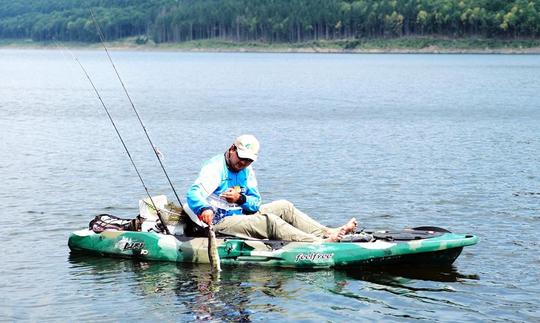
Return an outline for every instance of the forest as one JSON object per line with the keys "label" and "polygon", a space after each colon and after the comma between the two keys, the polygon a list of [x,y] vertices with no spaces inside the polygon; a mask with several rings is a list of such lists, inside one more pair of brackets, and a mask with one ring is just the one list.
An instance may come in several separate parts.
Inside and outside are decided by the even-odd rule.
{"label": "forest", "polygon": [[212,39],[218,39],[241,42],[250,41],[274,43],[297,43],[316,40],[379,38],[398,38],[408,36],[425,36],[459,38],[474,37],[501,39],[531,39],[540,36],[540,0],[264,0],[58,0],[11,0],[0,3],[0,39],[31,39],[35,41],[49,41],[54,39],[63,41],[94,42],[99,40],[90,12],[91,8],[109,41],[134,36],[143,43],[149,40],[159,43]]}

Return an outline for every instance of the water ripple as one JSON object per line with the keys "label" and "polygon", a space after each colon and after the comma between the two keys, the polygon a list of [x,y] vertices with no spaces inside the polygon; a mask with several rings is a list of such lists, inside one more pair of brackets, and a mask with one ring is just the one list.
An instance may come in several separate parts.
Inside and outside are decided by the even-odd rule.
{"label": "water ripple", "polygon": [[[540,267],[537,233],[540,229],[540,175],[540,139],[538,56],[414,55],[321,55],[166,53],[114,52],[114,58],[156,145],[166,154],[166,165],[179,193],[185,191],[197,174],[203,160],[223,151],[238,133],[254,132],[262,142],[261,158],[254,164],[264,201],[286,198],[326,225],[338,225],[354,214],[362,227],[387,229],[431,225],[479,235],[479,245],[465,249],[452,268],[397,268],[311,271],[226,267],[219,282],[208,280],[208,266],[150,263],[68,254],[67,239],[70,231],[85,227],[94,215],[105,212],[129,219],[138,213],[137,203],[145,194],[89,86],[73,64],[55,51],[1,50],[0,71],[8,83],[0,88],[2,104],[0,155],[0,204],[4,207],[0,234],[7,240],[0,255],[0,291],[7,296],[0,305],[0,317],[8,321],[150,321],[356,321],[360,318],[372,321],[540,321],[538,276],[534,269]],[[103,53],[94,51],[76,51],[94,77],[152,194],[170,194],[170,190]]]}

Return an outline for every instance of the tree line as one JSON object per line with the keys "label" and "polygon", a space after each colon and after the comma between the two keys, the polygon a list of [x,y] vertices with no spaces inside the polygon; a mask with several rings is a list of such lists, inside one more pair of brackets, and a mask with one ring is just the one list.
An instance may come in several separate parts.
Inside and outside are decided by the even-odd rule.
{"label": "tree line", "polygon": [[107,39],[112,40],[130,36],[142,36],[157,42],[177,42],[215,38],[236,41],[287,42],[291,43],[318,40],[413,36],[511,38],[535,38],[540,36],[540,0],[263,0],[10,0],[0,5],[0,38],[31,38],[36,41],[52,40],[93,42],[99,40],[89,10],[93,9]]}
{"label": "tree line", "polygon": [[30,38],[35,41],[48,41],[53,39],[67,41],[98,42],[99,38],[89,10],[92,9],[103,30],[107,39],[112,40],[135,35],[148,35],[161,9],[172,5],[177,1],[165,0],[11,0],[0,3],[0,38],[9,39]]}

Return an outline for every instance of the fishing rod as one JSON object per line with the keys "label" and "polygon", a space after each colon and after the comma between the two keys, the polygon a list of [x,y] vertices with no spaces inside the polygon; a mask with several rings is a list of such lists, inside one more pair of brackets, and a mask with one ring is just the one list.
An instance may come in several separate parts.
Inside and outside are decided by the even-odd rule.
{"label": "fishing rod", "polygon": [[172,182],[165,168],[161,158],[159,155],[160,154],[157,148],[153,143],[143,122],[135,106],[119,73],[105,44],[104,34],[103,33],[99,23],[96,18],[92,9],[90,9],[90,12],[95,25],[102,45],[115,72],[118,79],[121,84],[124,91],[131,105],[132,109],[136,115],[139,122],[143,129],[147,139],[152,148],[157,159],[177,200],[181,207],[184,208],[183,204],[180,199]]}
{"label": "fishing rod", "polygon": [[[156,147],[153,143],[143,122],[131,98],[119,73],[105,44],[105,37],[92,9],[90,7],[90,12],[98,33],[102,45],[122,87],[140,124],[143,129],[148,141],[151,146],[158,161],[180,206],[185,209],[167,172],[159,155],[159,153]],[[213,271],[218,274],[221,270],[220,265],[219,255],[217,248],[215,233],[211,224],[208,227],[208,246],[209,258]]]}
{"label": "fishing rod", "polygon": [[161,223],[166,234],[170,234],[169,230],[162,218],[159,210],[154,202],[142,177],[122,137],[110,113],[97,89],[87,71],[77,57],[76,57],[69,51],[72,57],[78,64],[84,73],[86,77],[90,83],[96,94],[110,121],[114,128],[117,135],[121,142],[124,149],[130,160],[132,165],[136,172],[140,181],[141,182],[152,205],[152,206],[156,211],[157,216]]}

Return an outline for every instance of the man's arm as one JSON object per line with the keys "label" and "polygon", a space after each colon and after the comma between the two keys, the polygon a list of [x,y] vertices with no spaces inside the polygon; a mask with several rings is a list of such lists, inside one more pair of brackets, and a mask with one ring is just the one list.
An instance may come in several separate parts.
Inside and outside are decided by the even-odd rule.
{"label": "man's arm", "polygon": [[241,191],[236,189],[236,187],[232,187],[220,194],[220,197],[225,199],[231,203],[235,203],[241,206],[245,214],[250,214],[254,213],[258,211],[261,203],[261,198],[258,190],[257,183],[253,169],[248,169],[250,170],[246,170],[246,181],[244,184],[245,191],[242,194]]}
{"label": "man's arm", "polygon": [[[193,212],[201,218],[202,213],[207,210],[213,210],[207,200],[208,196],[216,190],[221,180],[221,175],[218,169],[211,164],[206,164],[201,170],[198,177],[189,189],[186,196],[188,205]],[[206,218],[210,212],[206,212]]]}

